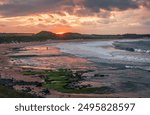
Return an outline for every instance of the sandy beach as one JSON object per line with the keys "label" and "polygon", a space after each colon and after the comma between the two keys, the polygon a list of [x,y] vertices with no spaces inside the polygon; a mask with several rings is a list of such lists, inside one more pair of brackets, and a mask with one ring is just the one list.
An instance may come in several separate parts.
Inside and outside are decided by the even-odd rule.
{"label": "sandy beach", "polygon": [[[32,50],[36,51],[36,52],[32,52],[32,54],[37,53],[37,49],[33,49],[37,47],[37,46],[41,48],[42,46],[46,47],[48,46],[44,44],[49,44],[66,43],[70,42],[72,43],[76,43],[87,42],[88,40],[77,40],[60,41],[50,40],[52,41],[44,42],[18,43],[4,44],[0,44],[0,79],[2,82],[5,81],[5,83],[11,84],[11,88],[12,87],[16,90],[21,91],[39,96],[40,97],[52,97],[50,98],[57,97],[88,97],[86,98],[93,97],[138,97],[142,97],[141,93],[145,91],[140,91],[139,93],[129,92],[121,92],[106,94],[96,94],[68,93],[62,93],[55,90],[44,88],[46,87],[41,86],[42,82],[43,84],[43,80],[41,77],[37,76],[30,75],[26,75],[20,74],[23,72],[29,69],[31,67],[25,66],[18,66],[10,62],[15,60],[13,60],[9,57],[13,50],[11,49],[15,49],[14,51],[19,48],[32,48]],[[97,69],[93,62],[88,60],[85,59],[87,58],[83,58],[68,54],[65,53],[65,54],[56,47],[54,45],[49,47],[52,49],[47,50],[49,55],[55,56],[62,55],[63,53],[63,58],[61,57],[62,60],[60,62],[59,58],[54,57],[50,58],[52,60],[49,60],[49,64],[52,64],[51,67],[57,68],[59,66],[55,66],[60,64],[60,67],[71,67],[70,65],[74,65],[73,68],[77,68],[82,67],[84,71],[88,68],[82,66],[87,64],[95,70],[100,71],[98,72],[105,73],[100,76],[102,76],[109,72],[105,70],[107,68],[104,68],[103,64],[99,64],[99,68]],[[121,70],[117,71],[117,73],[112,69],[109,73],[111,73],[111,76],[114,77],[118,74],[118,75],[123,74]],[[96,85],[98,83],[94,81],[86,81],[80,84],[86,84],[88,83]],[[46,68],[42,69],[42,65],[41,64],[40,68],[32,68],[32,70],[37,71],[45,70]],[[47,54],[47,52],[43,52],[46,50],[40,49],[42,54],[38,54],[38,56],[44,55]],[[127,72],[127,71],[132,74],[134,74],[128,69],[124,71]],[[68,66],[67,65],[63,65],[66,61],[68,64]],[[53,60],[56,65],[53,65]],[[88,72],[86,76],[90,75]],[[143,97],[146,97],[150,94],[146,94],[148,95]],[[95,40],[90,40],[88,41],[93,41]],[[26,52],[27,54],[31,52]],[[97,85],[98,86],[100,86],[100,84]],[[61,62],[65,61],[64,62],[64,63]]]}
{"label": "sandy beach", "polygon": [[[20,48],[34,46],[43,44],[47,44],[49,42],[35,42],[31,43],[18,43],[4,44],[0,44],[0,79],[6,81],[11,79],[12,80],[20,82],[30,82],[31,84],[35,82],[42,83],[42,79],[38,77],[28,76],[26,76],[20,73],[25,70],[24,69],[19,67],[20,66],[15,66],[14,64],[10,63],[10,57],[7,55],[10,53],[10,49],[16,48]],[[41,97],[52,97],[50,98],[57,97],[101,97],[101,96],[93,94],[91,95],[87,94],[69,94],[63,93],[53,90],[49,90],[50,93],[46,94],[46,95],[42,93],[42,90],[46,89],[43,87],[37,87],[34,85],[28,85],[22,84],[24,85],[13,85],[14,90],[23,91],[23,89],[30,88],[32,89],[31,94],[34,94]],[[57,41],[53,40],[55,41],[48,41],[51,43],[56,43],[61,41]],[[73,40],[74,41],[76,42],[80,42],[77,40]],[[66,41],[69,42],[73,42],[70,40]],[[36,69],[34,70],[38,71],[40,70]]]}

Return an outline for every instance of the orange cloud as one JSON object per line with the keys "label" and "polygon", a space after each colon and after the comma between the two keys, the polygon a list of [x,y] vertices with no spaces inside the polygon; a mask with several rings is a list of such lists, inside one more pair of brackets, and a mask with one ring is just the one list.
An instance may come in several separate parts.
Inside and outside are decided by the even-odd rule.
{"label": "orange cloud", "polygon": [[[32,13],[31,11],[29,14],[23,13],[25,15],[18,16],[14,15],[13,17],[7,16],[0,17],[0,32],[34,32],[34,33],[38,32],[42,30],[46,30],[51,31],[57,33],[71,32],[75,32],[93,34],[110,34],[131,33],[149,33],[150,27],[150,12],[148,8],[144,7],[144,5],[143,5],[136,9],[130,8],[132,9],[120,10],[114,10],[110,11],[107,9],[100,9],[99,12],[95,12],[90,9],[88,5],[85,7],[80,4],[82,0],[66,0],[67,4],[72,4],[68,1],[75,1],[73,2],[77,4],[76,5],[72,7],[66,7],[66,5],[62,5],[61,9],[65,9],[59,11],[55,10],[51,11],[43,10],[43,7],[38,6],[42,12]],[[44,0],[41,5],[45,5],[45,1],[50,2],[49,0]],[[19,2],[25,5],[29,2],[26,1],[24,2]],[[0,9],[4,7],[1,7],[3,6],[1,0],[0,1],[1,5],[0,4]],[[60,0],[56,0],[57,1],[57,5],[60,5]],[[40,2],[41,4],[41,0],[37,0],[39,5]],[[52,0],[54,5],[55,1],[55,0]],[[33,0],[31,0],[33,6]],[[15,5],[15,2],[13,2],[13,5]],[[94,3],[92,1],[92,7]],[[99,8],[99,5],[97,5],[97,8]],[[27,10],[21,10],[24,12]],[[87,0],[89,4],[89,2],[91,1]],[[63,4],[66,3],[66,2],[63,2]],[[117,6],[115,5],[117,7],[118,7],[119,3]],[[1,9],[0,12],[2,12]],[[11,0],[14,1],[16,0]]]}

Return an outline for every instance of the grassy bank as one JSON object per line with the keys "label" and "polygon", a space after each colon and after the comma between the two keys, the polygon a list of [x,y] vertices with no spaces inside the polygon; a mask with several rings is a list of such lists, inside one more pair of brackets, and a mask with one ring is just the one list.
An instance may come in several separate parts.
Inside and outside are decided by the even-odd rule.
{"label": "grassy bank", "polygon": [[33,95],[22,92],[14,90],[15,89],[4,86],[0,85],[0,98],[34,98],[37,96],[33,96]]}
{"label": "grassy bank", "polygon": [[79,85],[78,83],[84,80],[83,76],[82,78],[82,72],[72,72],[71,70],[67,70],[61,69],[60,70],[54,71],[45,71],[41,72],[27,71],[22,73],[25,75],[34,75],[42,77],[43,76],[44,81],[43,86],[49,89],[57,90],[57,91],[65,93],[95,93],[100,94],[109,93],[113,93],[114,91],[114,89],[107,86],[99,87],[92,87],[89,85]]}

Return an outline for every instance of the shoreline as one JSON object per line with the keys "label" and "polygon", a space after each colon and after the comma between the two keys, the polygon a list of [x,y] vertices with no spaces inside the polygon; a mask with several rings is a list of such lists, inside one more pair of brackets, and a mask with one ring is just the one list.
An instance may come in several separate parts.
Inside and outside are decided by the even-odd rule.
{"label": "shoreline", "polygon": [[[0,73],[0,77],[4,79],[13,79],[18,81],[33,82],[42,82],[40,78],[36,77],[28,76],[28,78],[20,73],[22,70],[23,72],[22,68],[15,66],[9,63],[9,59],[11,59],[6,55],[11,52],[8,51],[13,48],[19,48],[33,46],[47,44],[54,43],[71,42],[80,42],[89,41],[87,40],[71,40],[65,41],[67,40],[61,41],[55,40],[51,40],[47,42],[37,42],[23,43],[13,44],[15,43],[9,44],[0,44]],[[110,94],[77,94],[71,93],[71,94],[66,93],[62,93],[54,90],[49,90],[50,94],[48,95],[43,96],[48,98],[49,97],[53,98],[56,97],[62,97],[79,98],[89,98],[93,97],[97,98],[102,97],[100,98],[109,97],[127,97],[124,94],[126,93],[120,93],[114,94],[116,93]],[[130,98],[132,94],[133,96],[134,97],[138,97],[138,95],[134,94],[129,92],[129,96]],[[16,89],[20,90],[19,87],[13,87]],[[96,41],[94,40],[88,40],[91,41]],[[100,41],[99,39],[98,41]],[[36,90],[38,90],[37,88]],[[41,90],[43,90],[42,88]],[[32,90],[32,87],[31,88]]]}

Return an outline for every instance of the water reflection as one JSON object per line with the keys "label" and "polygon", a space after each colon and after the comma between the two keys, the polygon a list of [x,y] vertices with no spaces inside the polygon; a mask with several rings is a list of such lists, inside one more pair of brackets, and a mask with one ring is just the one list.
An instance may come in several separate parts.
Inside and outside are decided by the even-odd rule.
{"label": "water reflection", "polygon": [[52,47],[39,46],[35,46],[33,47],[29,47],[21,48],[19,52],[16,53],[12,52],[11,56],[15,56],[26,55],[30,55],[28,56],[33,55],[38,55],[36,56],[41,55],[58,55],[62,54],[58,48],[54,47],[50,46]]}
{"label": "water reflection", "polygon": [[[28,68],[45,69],[58,69],[63,68],[75,70],[85,70],[93,68],[95,66],[91,66],[91,65],[92,63],[85,59],[77,57],[67,54],[62,53],[58,48],[52,46],[46,47],[48,46],[36,46],[32,47],[27,47],[20,49],[20,51],[16,53],[12,53],[11,56],[14,58],[10,61],[14,64],[24,68]],[[89,64],[90,66],[88,66]]]}

